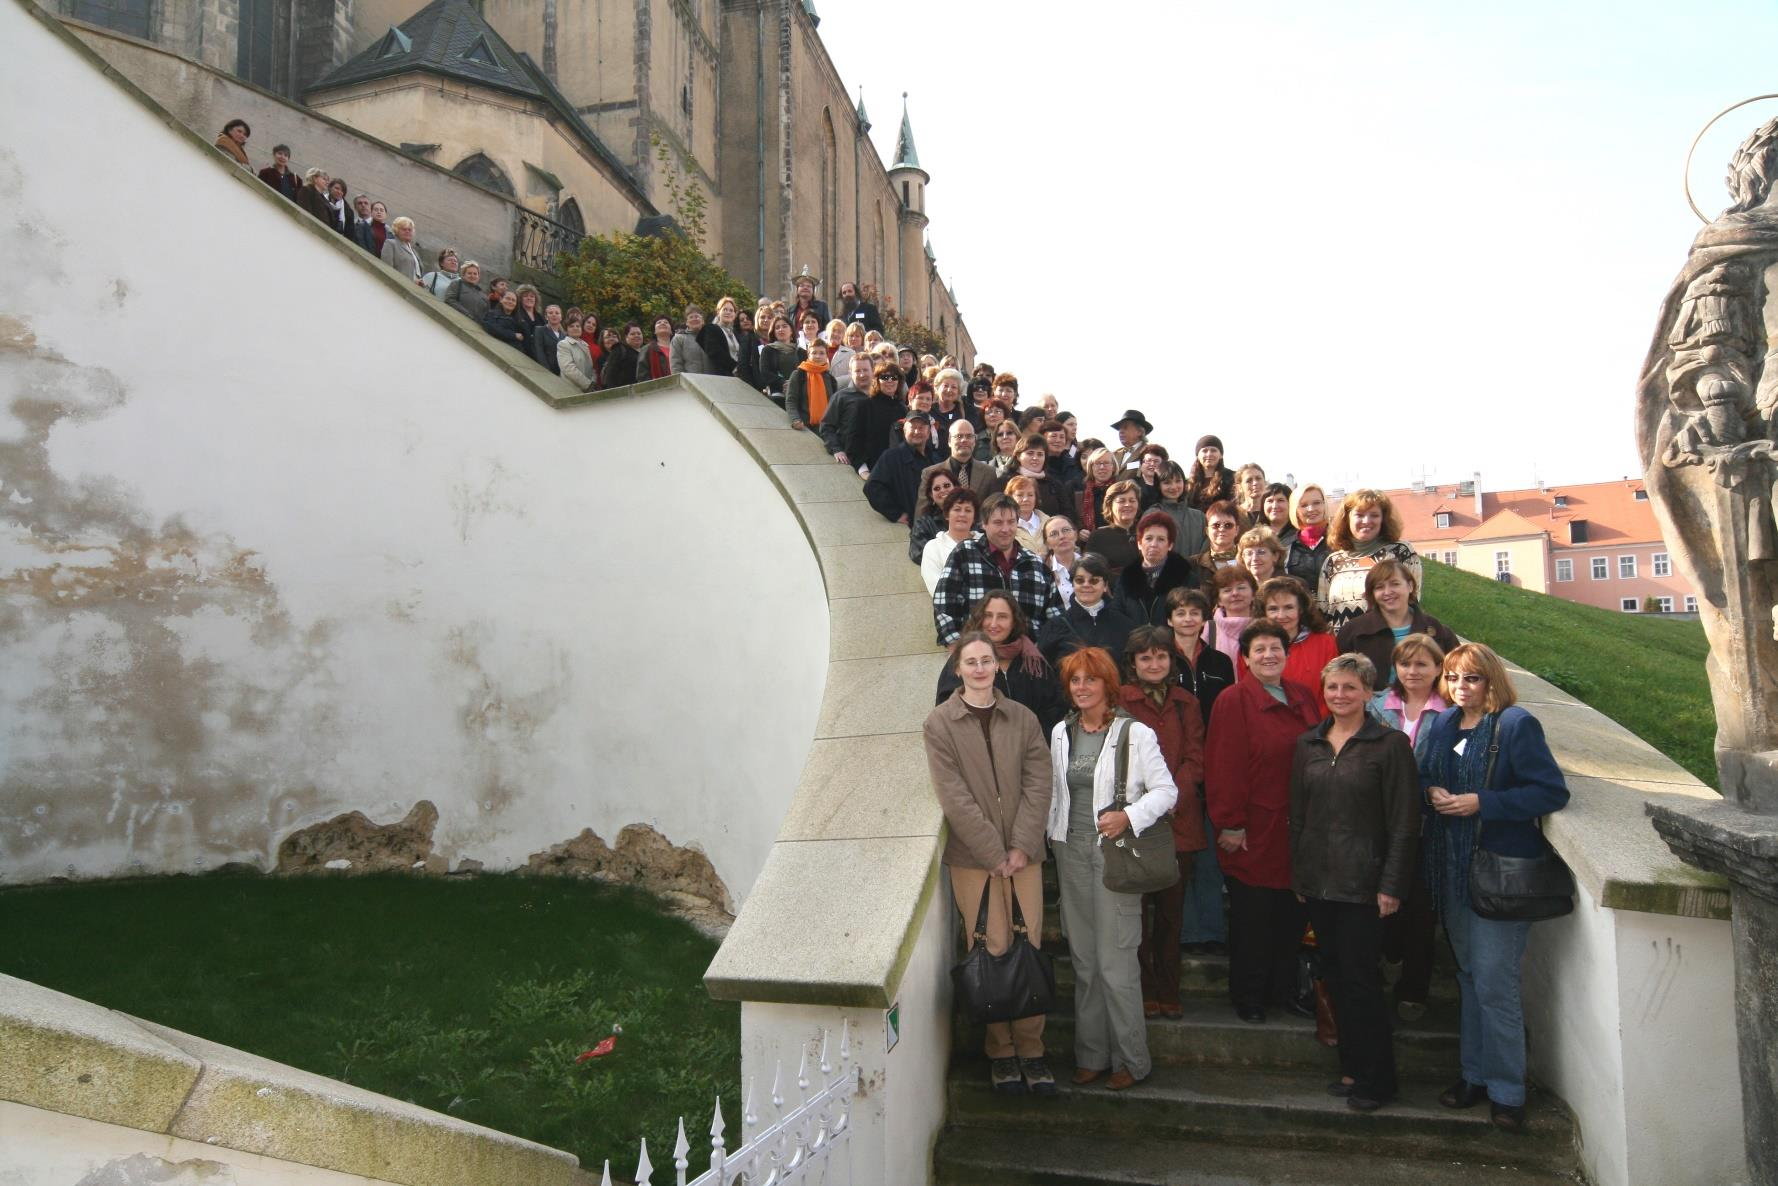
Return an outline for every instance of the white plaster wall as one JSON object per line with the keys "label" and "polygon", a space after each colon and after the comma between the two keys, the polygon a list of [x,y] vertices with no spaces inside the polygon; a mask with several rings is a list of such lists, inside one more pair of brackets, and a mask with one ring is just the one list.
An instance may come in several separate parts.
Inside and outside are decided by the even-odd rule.
{"label": "white plaster wall", "polygon": [[[188,870],[240,859],[265,863],[289,830],[354,808],[384,821],[429,798],[440,808],[439,850],[504,868],[589,826],[608,840],[633,821],[704,848],[736,898],[753,882],[792,795],[813,730],[827,659],[827,607],[812,550],[774,485],[692,394],[677,392],[554,411],[331,239],[104,79],[76,51],[13,4],[0,4],[0,38],[15,63],[0,80],[0,414],[0,881]],[[148,178],[188,218],[116,178]]]}
{"label": "white plaster wall", "polygon": [[386,1186],[383,1180],[324,1169],[0,1100],[0,1186],[73,1186],[77,1183],[101,1182],[108,1186]]}
{"label": "white plaster wall", "polygon": [[1733,1015],[1733,955],[1728,923],[1603,908],[1578,881],[1574,914],[1533,926],[1524,967],[1524,1002],[1534,1078],[1559,1096],[1574,1113],[1582,1135],[1581,1162],[1593,1186],[1721,1186],[1744,1178],[1743,1134]]}
{"label": "white plaster wall", "polygon": [[[748,1002],[742,1004],[742,1091],[756,1084],[760,1101],[768,1101],[774,1073],[782,1058],[787,1109],[799,1101],[794,1090],[799,1049],[805,1042],[818,1051],[821,1032],[828,1029],[837,1045],[842,1021],[849,1019],[854,1027],[856,1056],[862,1071],[862,1091],[854,1100],[849,1174],[819,1179],[868,1186],[914,1186],[931,1181],[933,1147],[944,1124],[948,1100],[946,1080],[951,1054],[951,989],[948,969],[955,958],[954,911],[947,886],[941,883],[931,897],[895,999],[900,1007],[900,1038],[893,1050],[887,1050],[883,1010]],[[771,1111],[762,1105],[757,1109],[764,1123],[771,1119]]]}

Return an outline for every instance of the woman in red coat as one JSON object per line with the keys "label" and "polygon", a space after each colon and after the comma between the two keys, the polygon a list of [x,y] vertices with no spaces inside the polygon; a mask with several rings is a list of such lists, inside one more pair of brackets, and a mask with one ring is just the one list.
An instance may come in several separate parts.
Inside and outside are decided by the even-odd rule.
{"label": "woman in red coat", "polygon": [[1244,628],[1239,645],[1249,674],[1217,698],[1209,726],[1205,766],[1205,791],[1229,898],[1230,995],[1238,1016],[1249,1023],[1264,1022],[1269,1002],[1295,1010],[1295,954],[1305,925],[1304,910],[1291,891],[1288,820],[1290,776],[1297,738],[1320,720],[1311,690],[1284,677],[1292,637],[1277,622],[1261,619]]}
{"label": "woman in red coat", "polygon": [[1321,693],[1323,668],[1339,653],[1336,637],[1330,632],[1308,589],[1301,581],[1291,577],[1274,577],[1260,587],[1255,604],[1256,611],[1283,628],[1290,637],[1289,655],[1284,671],[1284,678],[1310,691],[1317,713],[1317,723],[1329,714]]}
{"label": "woman in red coat", "polygon": [[1157,734],[1162,756],[1178,789],[1172,826],[1180,878],[1172,887],[1143,896],[1144,923],[1138,957],[1141,974],[1145,1016],[1183,1017],[1179,994],[1182,912],[1185,887],[1194,874],[1194,856],[1208,847],[1200,796],[1203,773],[1203,715],[1195,698],[1177,683],[1172,628],[1165,626],[1141,626],[1130,633],[1124,649],[1125,682],[1120,687],[1121,707],[1137,721],[1149,726]]}

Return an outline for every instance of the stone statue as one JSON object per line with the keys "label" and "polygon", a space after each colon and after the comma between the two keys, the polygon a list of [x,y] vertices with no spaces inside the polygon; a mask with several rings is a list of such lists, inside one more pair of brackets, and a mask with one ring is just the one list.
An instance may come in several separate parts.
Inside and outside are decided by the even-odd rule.
{"label": "stone statue", "polygon": [[1734,203],[1695,238],[1688,261],[1666,299],[1638,391],[1637,429],[1647,488],[1678,570],[1699,589],[1701,618],[1712,649],[1709,666],[1717,724],[1716,755],[1723,793],[1761,811],[1778,812],[1778,640],[1772,627],[1778,593],[1778,315],[1778,118],[1760,127],[1734,154],[1727,181]]}
{"label": "stone statue", "polygon": [[1637,392],[1637,434],[1647,489],[1675,565],[1700,593],[1700,614],[1710,645],[1708,668],[1717,723],[1715,750],[1723,801],[1672,795],[1652,797],[1646,806],[1656,831],[1681,860],[1729,880],[1736,961],[1736,1011],[1748,1173],[1753,1186],[1778,1185],[1778,988],[1778,831],[1778,436],[1778,118],[1759,127],[1736,151],[1726,180],[1734,203],[1700,232],[1664,304]]}

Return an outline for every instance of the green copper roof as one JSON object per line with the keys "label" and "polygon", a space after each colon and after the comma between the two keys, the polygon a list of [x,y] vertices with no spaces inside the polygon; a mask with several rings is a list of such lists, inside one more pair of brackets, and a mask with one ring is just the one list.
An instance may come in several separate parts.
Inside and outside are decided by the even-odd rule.
{"label": "green copper roof", "polygon": [[907,168],[921,169],[914,142],[907,106],[907,93],[903,93],[904,106],[903,117],[897,143],[892,169]]}
{"label": "green copper roof", "polygon": [[869,131],[871,124],[865,106],[862,90],[860,86],[856,114],[857,122],[862,130]]}

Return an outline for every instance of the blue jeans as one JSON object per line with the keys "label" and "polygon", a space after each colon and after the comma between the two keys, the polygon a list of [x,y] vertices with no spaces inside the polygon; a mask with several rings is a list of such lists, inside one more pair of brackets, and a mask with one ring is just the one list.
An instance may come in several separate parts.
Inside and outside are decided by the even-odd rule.
{"label": "blue jeans", "polygon": [[1485,1086],[1491,1102],[1506,1106],[1523,1106],[1526,1096],[1526,1047],[1521,995],[1521,966],[1531,923],[1485,920],[1473,912],[1468,899],[1467,878],[1445,877],[1438,905],[1457,961],[1461,1008],[1460,1057],[1462,1076],[1467,1083]]}
{"label": "blue jeans", "polygon": [[1189,874],[1183,883],[1182,922],[1180,939],[1182,943],[1226,942],[1227,930],[1223,904],[1223,876],[1216,856],[1215,831],[1205,814],[1205,830],[1210,842],[1206,849],[1192,854],[1181,854]]}

